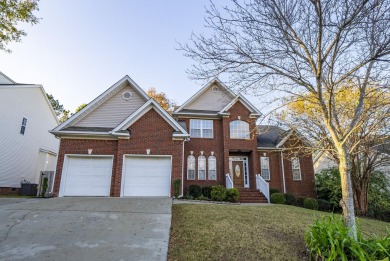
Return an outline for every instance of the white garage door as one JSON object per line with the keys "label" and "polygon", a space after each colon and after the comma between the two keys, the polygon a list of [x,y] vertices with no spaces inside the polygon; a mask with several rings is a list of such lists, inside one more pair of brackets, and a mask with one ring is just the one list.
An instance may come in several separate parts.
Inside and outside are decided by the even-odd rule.
{"label": "white garage door", "polygon": [[172,157],[158,157],[148,156],[144,157],[140,156],[126,156],[123,170],[122,189],[122,196],[170,196],[171,158]]}
{"label": "white garage door", "polygon": [[67,165],[65,161],[64,171],[62,177],[61,188],[62,192],[59,196],[109,196],[110,192],[113,158],[111,157],[83,157],[67,156]]}

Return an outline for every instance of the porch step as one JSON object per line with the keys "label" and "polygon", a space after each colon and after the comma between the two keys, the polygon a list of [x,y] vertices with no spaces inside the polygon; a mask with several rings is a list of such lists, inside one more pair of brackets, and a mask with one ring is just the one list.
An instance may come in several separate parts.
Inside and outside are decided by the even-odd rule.
{"label": "porch step", "polygon": [[256,189],[238,188],[240,195],[239,202],[244,203],[268,203],[268,202],[264,195],[257,190]]}

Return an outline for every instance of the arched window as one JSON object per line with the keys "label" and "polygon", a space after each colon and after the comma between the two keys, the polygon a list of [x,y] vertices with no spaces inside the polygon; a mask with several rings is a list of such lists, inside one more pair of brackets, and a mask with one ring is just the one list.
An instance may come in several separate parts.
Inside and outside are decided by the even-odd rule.
{"label": "arched window", "polygon": [[205,180],[206,178],[206,160],[205,156],[202,155],[198,157],[198,179],[201,180]]}
{"label": "arched window", "polygon": [[208,159],[208,176],[209,180],[214,180],[218,179],[216,177],[216,157],[214,156],[209,156]]}
{"label": "arched window", "polygon": [[249,125],[247,122],[239,120],[234,121],[230,122],[230,138],[233,139],[248,139],[250,138]]}
{"label": "arched window", "polygon": [[190,180],[195,180],[195,157],[193,155],[189,155],[187,159],[187,179]]}

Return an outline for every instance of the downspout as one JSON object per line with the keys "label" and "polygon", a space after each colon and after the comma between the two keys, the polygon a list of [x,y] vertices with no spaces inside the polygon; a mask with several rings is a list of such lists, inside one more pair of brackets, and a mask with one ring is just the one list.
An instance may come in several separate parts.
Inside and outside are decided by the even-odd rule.
{"label": "downspout", "polygon": [[185,145],[184,147],[185,142],[189,141],[190,140],[189,138],[185,138],[184,140],[183,138],[182,153],[182,177],[181,188],[182,186],[181,190],[182,192],[180,196],[180,197],[184,196],[184,149]]}
{"label": "downspout", "polygon": [[282,172],[283,188],[284,193],[286,193],[286,187],[285,178],[284,165],[283,154],[282,150],[280,154],[281,156],[281,160]]}

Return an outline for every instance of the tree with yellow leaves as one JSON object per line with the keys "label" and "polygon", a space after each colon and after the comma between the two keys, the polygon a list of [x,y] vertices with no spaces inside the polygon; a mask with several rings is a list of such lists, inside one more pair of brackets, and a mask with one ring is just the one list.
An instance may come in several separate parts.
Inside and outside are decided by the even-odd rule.
{"label": "tree with yellow leaves", "polygon": [[147,92],[148,96],[154,99],[164,110],[168,111],[174,107],[175,106],[175,102],[169,99],[164,92],[162,92],[158,93],[154,87],[150,87]]}

